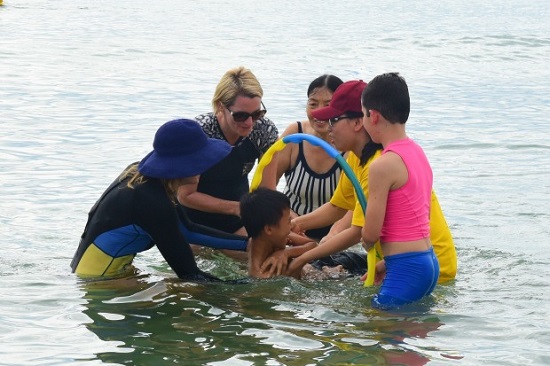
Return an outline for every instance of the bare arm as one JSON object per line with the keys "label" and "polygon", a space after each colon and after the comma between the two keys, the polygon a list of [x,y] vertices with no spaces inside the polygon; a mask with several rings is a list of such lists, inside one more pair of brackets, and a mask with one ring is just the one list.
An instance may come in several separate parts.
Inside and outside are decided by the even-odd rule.
{"label": "bare arm", "polygon": [[272,190],[276,190],[280,177],[277,170],[278,167],[281,151],[274,153],[271,162],[264,167],[262,174],[262,179],[259,185],[261,187],[267,188]]}
{"label": "bare arm", "polygon": [[334,223],[329,231],[326,236],[321,239],[320,244],[324,243],[325,241],[351,226],[352,219],[353,215],[353,211],[349,210],[348,210],[344,216],[339,220]]}
{"label": "bare arm", "polygon": [[347,210],[338,207],[328,202],[317,209],[307,214],[298,217],[292,220],[294,226],[292,231],[300,233],[308,230],[327,226],[332,224],[339,220],[346,214]]}
{"label": "bare arm", "polygon": [[[265,259],[260,268],[261,276],[270,277],[288,273],[287,268],[290,260],[297,257],[311,249],[316,247],[317,243],[308,238],[301,237],[307,239],[307,242],[303,242],[300,244],[293,246],[286,247],[286,248],[275,252]],[[300,277],[294,275],[301,272],[292,273],[294,277]]]}
{"label": "bare arm", "polygon": [[[376,263],[374,284],[376,285],[380,285],[383,281],[385,277],[386,273],[386,271],[385,260],[381,260]],[[364,275],[362,275],[360,279],[363,283],[366,279],[368,274],[368,270]]]}
{"label": "bare arm", "polygon": [[[289,253],[289,258],[294,258],[298,257],[308,251],[313,249],[317,247],[317,243],[313,242],[308,243],[300,246],[295,247],[291,247],[286,249]],[[285,272],[285,275],[290,277],[301,278],[302,272],[303,266],[304,268],[305,262],[303,265],[295,266],[291,269],[289,266]],[[296,259],[291,259],[291,264],[292,262]]]}
{"label": "bare arm", "polygon": [[310,241],[306,243],[301,245],[295,246],[290,246],[284,249],[288,258],[291,259],[298,257],[308,251],[316,247],[317,247],[317,243],[313,241]]}
{"label": "bare arm", "polygon": [[288,240],[287,244],[290,245],[294,246],[298,246],[311,243],[313,240],[304,235],[299,234],[291,232],[288,236]]}
{"label": "bare arm", "polygon": [[291,262],[287,271],[293,273],[307,263],[312,261],[338,252],[346,249],[358,243],[361,237],[361,227],[355,226],[350,226],[350,227],[339,233],[322,244],[308,251],[296,258]]}
{"label": "bare arm", "polygon": [[240,209],[239,202],[221,199],[197,191],[198,182],[195,184],[189,184],[178,187],[177,198],[179,203],[187,207],[207,212],[232,215],[240,216]]}
{"label": "bare arm", "polygon": [[365,249],[369,250],[379,240],[385,216],[388,195],[392,185],[392,170],[391,165],[388,165],[388,155],[382,156],[371,164],[369,168],[369,176],[368,180],[369,190],[369,199],[365,216],[365,222],[361,234]]}

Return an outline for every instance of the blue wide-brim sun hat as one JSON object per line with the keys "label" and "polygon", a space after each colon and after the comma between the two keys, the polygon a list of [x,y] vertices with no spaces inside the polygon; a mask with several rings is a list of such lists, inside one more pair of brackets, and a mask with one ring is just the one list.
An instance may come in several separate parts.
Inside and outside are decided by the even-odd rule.
{"label": "blue wide-brim sun hat", "polygon": [[201,174],[219,162],[231,152],[232,146],[225,141],[208,137],[196,121],[187,119],[180,119],[167,122],[158,129],[155,135],[153,145],[154,150],[145,156],[139,164],[138,170],[143,176],[165,179],[172,179],[189,177]]}

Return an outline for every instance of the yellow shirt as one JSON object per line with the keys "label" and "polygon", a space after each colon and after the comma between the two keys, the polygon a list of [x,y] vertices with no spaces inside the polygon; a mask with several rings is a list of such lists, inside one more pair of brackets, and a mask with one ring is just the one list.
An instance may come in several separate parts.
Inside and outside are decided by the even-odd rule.
{"label": "yellow shirt", "polygon": [[[440,266],[439,283],[446,282],[455,278],[457,270],[457,257],[453,239],[449,228],[434,191],[432,190],[431,200],[430,221],[430,238]],[[364,223],[365,216],[358,199],[352,183],[345,173],[342,173],[335,191],[330,201],[330,203],[340,208],[353,211],[352,225],[362,227]],[[374,156],[370,158],[364,166],[360,166],[360,159],[352,152],[348,153],[347,161],[358,180],[368,202],[369,193],[368,186],[368,173],[369,167],[372,161],[381,155],[380,149]]]}

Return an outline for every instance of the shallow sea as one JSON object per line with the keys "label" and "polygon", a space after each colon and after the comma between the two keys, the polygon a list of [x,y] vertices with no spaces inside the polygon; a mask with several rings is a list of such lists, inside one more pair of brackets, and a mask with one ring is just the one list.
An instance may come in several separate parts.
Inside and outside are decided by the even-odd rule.
{"label": "shallow sea", "polygon": [[[0,364],[5,365],[483,365],[550,365],[550,67],[550,7],[547,1],[415,1],[392,0],[384,2],[288,0],[134,1],[5,0],[0,12]],[[345,80],[361,78],[367,81],[380,72],[399,71],[408,80],[413,103],[408,133],[425,147],[435,174],[435,188],[455,238],[459,259],[459,272],[456,281],[436,288],[432,299],[398,313],[380,312],[369,308],[374,289],[364,289],[356,279],[333,281],[303,281],[280,279],[239,284],[195,284],[178,281],[155,249],[137,257],[138,274],[128,280],[83,283],[70,273],[69,265],[90,208],[108,184],[128,163],[139,159],[151,149],[153,134],[162,123],[178,117],[191,117],[210,110],[210,100],[219,77],[228,69],[240,65],[250,68],[263,84],[269,117],[282,129],[292,121],[304,118],[307,86],[318,74],[333,73]],[[199,259],[202,268],[228,280],[246,274],[240,266],[212,252]]]}

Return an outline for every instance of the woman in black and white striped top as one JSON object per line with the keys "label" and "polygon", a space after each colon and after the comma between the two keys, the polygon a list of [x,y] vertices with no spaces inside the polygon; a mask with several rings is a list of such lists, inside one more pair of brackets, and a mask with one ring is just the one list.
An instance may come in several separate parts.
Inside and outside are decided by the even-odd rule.
{"label": "woman in black and white striped top", "polygon": [[[277,163],[277,181],[284,173],[286,181],[284,192],[289,198],[291,202],[291,207],[294,216],[309,213],[329,201],[337,185],[341,171],[339,164],[327,154],[325,150],[318,146],[314,146],[308,142],[302,142],[298,144],[287,144],[283,150],[278,153],[274,159]],[[337,76],[325,74],[312,81],[307,90],[308,99],[306,108],[307,120],[294,122],[289,125],[279,138],[296,133],[304,133],[316,136],[330,143],[328,122],[315,120],[311,115],[311,111],[328,105],[336,88],[343,82]],[[328,233],[331,227],[325,227],[306,232],[306,235],[314,239],[319,240]],[[275,189],[276,182],[262,182],[262,185]],[[270,164],[272,169],[275,164]]]}

